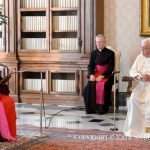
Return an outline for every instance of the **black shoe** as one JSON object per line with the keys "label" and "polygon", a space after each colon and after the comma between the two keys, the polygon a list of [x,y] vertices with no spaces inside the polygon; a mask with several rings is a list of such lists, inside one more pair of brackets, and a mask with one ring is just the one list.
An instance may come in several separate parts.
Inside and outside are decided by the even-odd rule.
{"label": "black shoe", "polygon": [[97,113],[99,115],[103,115],[107,113],[106,111],[101,111]]}
{"label": "black shoe", "polygon": [[86,114],[95,114],[94,110],[93,112],[86,112]]}

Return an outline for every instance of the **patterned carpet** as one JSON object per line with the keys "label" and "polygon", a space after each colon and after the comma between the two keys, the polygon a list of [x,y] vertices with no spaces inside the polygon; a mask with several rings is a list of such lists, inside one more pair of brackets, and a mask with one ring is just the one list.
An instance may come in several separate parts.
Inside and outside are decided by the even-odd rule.
{"label": "patterned carpet", "polygon": [[[23,144],[27,143],[31,141],[33,141],[33,139],[21,136],[17,136],[17,141],[15,142],[0,142],[0,150],[13,150],[15,146],[16,147],[19,147]],[[26,150],[24,149],[17,149],[20,150]]]}
{"label": "patterned carpet", "polygon": [[150,140],[146,139],[140,140],[142,139],[129,138],[125,137],[121,132],[106,131],[96,130],[81,130],[67,129],[57,128],[43,129],[43,133],[45,133],[49,136],[44,138],[39,138],[35,137],[41,132],[39,132],[39,128],[27,127],[20,127],[17,131],[18,136],[17,138],[17,142],[12,142],[10,143],[6,142],[0,143],[0,150],[78,150],[94,150],[92,149],[99,150],[142,150],[149,150],[150,146]]}

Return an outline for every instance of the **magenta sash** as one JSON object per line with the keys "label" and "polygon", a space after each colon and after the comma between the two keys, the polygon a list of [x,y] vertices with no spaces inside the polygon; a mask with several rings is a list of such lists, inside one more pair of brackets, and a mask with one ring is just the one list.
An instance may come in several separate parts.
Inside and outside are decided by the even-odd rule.
{"label": "magenta sash", "polygon": [[8,139],[8,140],[13,141],[16,139],[12,137],[10,132],[8,124],[7,119],[3,105],[3,104],[0,100],[0,134],[4,139]]}
{"label": "magenta sash", "polygon": [[[102,79],[103,80],[97,82],[96,85],[96,104],[102,104],[103,106],[104,102],[104,98],[105,94],[104,88],[105,84],[108,79],[109,78],[106,78]],[[102,74],[108,69],[108,65],[102,65],[104,66],[96,65],[96,72],[95,70],[96,74],[102,75],[100,74]]]}

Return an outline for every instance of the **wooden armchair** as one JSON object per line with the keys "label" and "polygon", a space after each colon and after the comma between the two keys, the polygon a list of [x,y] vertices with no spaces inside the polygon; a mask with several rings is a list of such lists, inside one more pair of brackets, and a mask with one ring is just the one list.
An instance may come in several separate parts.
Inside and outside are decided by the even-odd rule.
{"label": "wooden armchair", "polygon": [[127,82],[127,92],[126,90],[127,95],[126,104],[126,108],[128,109],[129,98],[130,98],[133,86],[133,84],[134,78],[129,76],[123,76],[122,80],[123,82]]}
{"label": "wooden armchair", "polygon": [[[115,79],[115,85],[113,85],[112,92],[113,90],[112,95],[112,101],[111,99],[112,103],[112,107],[111,105],[112,108],[112,112],[114,108],[114,98],[115,98],[115,102],[117,110],[118,108],[118,103],[119,97],[118,99],[119,95],[119,80],[120,66],[120,61],[121,53],[115,49],[110,46],[107,46],[108,49],[112,50],[115,54],[115,67],[114,71]],[[115,97],[114,97],[114,93],[115,93]]]}
{"label": "wooden armchair", "polygon": [[123,76],[122,80],[123,82],[127,82],[128,83],[127,90],[127,96],[128,98],[131,94],[132,90],[132,81],[134,80],[133,77],[127,76]]}

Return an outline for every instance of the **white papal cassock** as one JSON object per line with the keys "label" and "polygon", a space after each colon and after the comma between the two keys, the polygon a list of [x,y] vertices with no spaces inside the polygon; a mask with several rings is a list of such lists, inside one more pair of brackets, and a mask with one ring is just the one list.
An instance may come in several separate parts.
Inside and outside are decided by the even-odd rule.
{"label": "white papal cassock", "polygon": [[132,92],[129,102],[128,112],[127,115],[123,132],[127,136],[141,138],[150,138],[150,132],[146,131],[146,129],[150,129],[150,81],[145,82],[145,81],[140,80],[140,76],[143,74],[149,74],[150,76],[150,58],[146,58],[142,54],[138,55],[130,71],[130,76],[135,78],[137,79],[139,83],[138,84]]}

